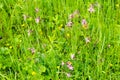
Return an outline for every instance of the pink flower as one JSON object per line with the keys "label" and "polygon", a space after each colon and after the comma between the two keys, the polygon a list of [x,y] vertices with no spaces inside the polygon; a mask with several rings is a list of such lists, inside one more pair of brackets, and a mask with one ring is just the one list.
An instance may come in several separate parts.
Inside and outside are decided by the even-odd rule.
{"label": "pink flower", "polygon": [[71,14],[69,16],[69,20],[73,19],[73,18],[80,13],[78,12],[80,11],[76,10]]}
{"label": "pink flower", "polygon": [[70,73],[66,73],[67,77],[71,77],[71,74]]}
{"label": "pink flower", "polygon": [[95,11],[93,5],[91,4],[88,10],[90,13],[96,12]]}
{"label": "pink flower", "polygon": [[28,48],[28,50],[30,50],[33,55],[35,53],[35,49],[33,48]]}
{"label": "pink flower", "polygon": [[71,65],[73,64],[69,61],[67,63],[67,67],[71,70],[73,70],[75,68]]}
{"label": "pink flower", "polygon": [[76,54],[71,54],[71,59],[74,59],[75,55]]}
{"label": "pink flower", "polygon": [[71,70],[73,70],[74,69],[72,65],[67,65],[67,67]]}
{"label": "pink flower", "polygon": [[70,14],[69,17],[70,21],[73,17],[74,19],[74,15],[72,14]]}
{"label": "pink flower", "polygon": [[82,23],[83,28],[87,29],[88,28],[86,19],[82,19],[81,25]]}
{"label": "pink flower", "polygon": [[36,23],[38,24],[40,21],[40,17],[37,17],[35,20]]}
{"label": "pink flower", "polygon": [[86,25],[87,23],[86,19],[83,19],[82,21],[82,25]]}
{"label": "pink flower", "polygon": [[71,27],[73,23],[74,22],[69,21],[66,26]]}

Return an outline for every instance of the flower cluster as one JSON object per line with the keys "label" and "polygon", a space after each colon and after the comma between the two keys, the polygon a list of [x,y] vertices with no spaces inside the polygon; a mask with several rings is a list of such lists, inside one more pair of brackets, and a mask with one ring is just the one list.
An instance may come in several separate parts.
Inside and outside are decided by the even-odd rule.
{"label": "flower cluster", "polygon": [[33,55],[35,53],[35,49],[33,48],[28,48],[28,49]]}
{"label": "flower cluster", "polygon": [[86,29],[88,29],[88,24],[86,20],[87,19],[82,19],[81,23],[83,28]]}
{"label": "flower cluster", "polygon": [[73,13],[68,16],[69,21],[68,22],[66,25],[66,26],[71,27],[72,27],[73,24],[72,19],[76,17],[74,16],[78,16],[77,15],[79,16],[79,12],[78,10],[75,10]]}
{"label": "flower cluster", "polygon": [[66,63],[68,68],[71,70],[73,70],[75,68],[71,65],[73,64],[69,61]]}

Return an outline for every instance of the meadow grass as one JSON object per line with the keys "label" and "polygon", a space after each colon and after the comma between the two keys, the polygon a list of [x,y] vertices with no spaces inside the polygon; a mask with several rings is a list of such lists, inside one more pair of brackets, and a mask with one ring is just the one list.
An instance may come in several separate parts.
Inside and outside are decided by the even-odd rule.
{"label": "meadow grass", "polygon": [[0,0],[0,80],[119,80],[120,78],[120,0],[97,0],[99,1],[93,0]]}

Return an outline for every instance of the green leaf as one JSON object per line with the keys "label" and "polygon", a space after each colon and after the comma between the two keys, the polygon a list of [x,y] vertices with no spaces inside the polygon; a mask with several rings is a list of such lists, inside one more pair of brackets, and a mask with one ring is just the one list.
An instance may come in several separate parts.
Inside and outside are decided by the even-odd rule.
{"label": "green leaf", "polygon": [[41,67],[40,65],[40,73],[45,72],[46,71],[46,67],[42,65]]}

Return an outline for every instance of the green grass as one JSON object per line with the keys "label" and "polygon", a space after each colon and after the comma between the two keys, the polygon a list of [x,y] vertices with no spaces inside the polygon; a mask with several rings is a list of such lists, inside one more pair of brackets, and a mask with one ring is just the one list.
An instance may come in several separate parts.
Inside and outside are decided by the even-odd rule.
{"label": "green grass", "polygon": [[[0,0],[0,80],[119,80],[120,78],[120,0],[97,0],[99,1],[93,0]],[[70,20],[67,18],[73,13],[76,15],[72,18],[71,22],[73,23],[71,27],[68,27],[67,24]],[[91,13],[88,10],[91,4],[93,4],[95,12]],[[88,23],[82,26],[82,21],[84,18]],[[36,23],[35,19],[39,17],[41,22]],[[35,10],[37,7],[39,10],[37,13]],[[27,17],[25,21],[23,15]],[[71,55],[75,55],[72,60]],[[70,66],[74,70],[69,69]],[[63,66],[62,61],[64,64]],[[88,42],[85,41],[88,40]]]}

